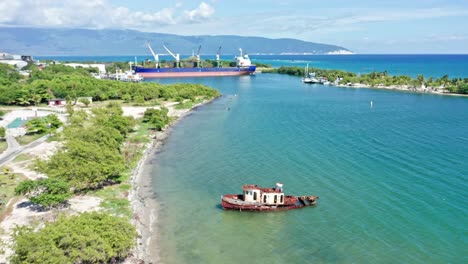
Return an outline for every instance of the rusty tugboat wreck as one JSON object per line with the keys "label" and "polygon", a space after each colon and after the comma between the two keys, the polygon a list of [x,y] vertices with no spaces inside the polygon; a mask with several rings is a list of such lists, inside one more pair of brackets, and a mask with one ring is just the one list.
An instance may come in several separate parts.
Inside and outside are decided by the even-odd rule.
{"label": "rusty tugboat wreck", "polygon": [[275,188],[262,188],[255,185],[243,185],[243,194],[229,194],[221,196],[221,204],[224,210],[252,211],[271,211],[288,210],[300,208],[307,206],[311,206],[316,204],[318,196],[300,196],[284,195],[283,190],[283,184],[277,182]]}

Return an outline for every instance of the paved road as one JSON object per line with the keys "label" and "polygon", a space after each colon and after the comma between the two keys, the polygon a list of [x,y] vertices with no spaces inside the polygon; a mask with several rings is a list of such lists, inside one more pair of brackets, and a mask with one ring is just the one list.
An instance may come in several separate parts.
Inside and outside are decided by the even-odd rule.
{"label": "paved road", "polygon": [[6,139],[8,145],[8,149],[6,150],[14,150],[19,148],[20,146],[20,145],[13,136],[9,135],[8,136],[7,134]]}
{"label": "paved road", "polygon": [[4,165],[26,150],[30,149],[46,141],[50,136],[51,135],[46,135],[24,146],[20,146],[18,142],[12,137],[11,138],[7,137],[8,147],[8,149],[0,155],[0,166]]}
{"label": "paved road", "polygon": [[[0,166],[2,166],[8,162],[12,160],[17,156],[26,150],[33,148],[42,143],[46,141],[50,136],[50,134],[48,134],[32,142],[27,145],[23,146],[20,145],[13,136],[9,135],[6,138],[8,145],[8,149],[1,154],[0,155]],[[57,129],[56,133],[63,131],[63,127],[61,127]]]}

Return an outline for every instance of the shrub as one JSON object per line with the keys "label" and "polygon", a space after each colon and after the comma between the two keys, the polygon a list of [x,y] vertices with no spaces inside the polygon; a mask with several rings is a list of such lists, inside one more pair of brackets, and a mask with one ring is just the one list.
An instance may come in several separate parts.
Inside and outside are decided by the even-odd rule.
{"label": "shrub", "polygon": [[36,204],[46,208],[56,207],[65,203],[66,203],[67,199],[71,197],[70,189],[67,183],[66,183],[57,179],[46,178],[48,179],[31,180],[27,180],[20,183],[15,189],[15,195],[24,195],[34,204]]}
{"label": "shrub", "polygon": [[144,114],[143,121],[143,122],[148,123],[150,124],[153,129],[160,131],[170,122],[170,118],[168,116],[168,109],[164,107],[163,106],[160,110],[151,108],[146,110]]}
{"label": "shrub", "polygon": [[51,223],[46,223],[45,227],[37,231],[30,227],[25,226],[16,228],[13,236],[14,240],[13,249],[14,253],[10,259],[12,264],[25,263],[114,263],[122,260],[128,256],[130,249],[135,245],[136,232],[135,227],[130,224],[127,220],[104,213],[92,212],[94,213],[85,213],[75,216],[68,217],[62,216],[56,221]]}

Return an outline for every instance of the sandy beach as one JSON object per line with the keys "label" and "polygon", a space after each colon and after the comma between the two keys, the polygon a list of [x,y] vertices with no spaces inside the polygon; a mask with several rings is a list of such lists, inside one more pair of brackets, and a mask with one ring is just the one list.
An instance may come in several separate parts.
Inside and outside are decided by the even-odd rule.
{"label": "sandy beach", "polygon": [[334,86],[344,88],[367,88],[376,89],[395,90],[407,92],[412,92],[426,94],[440,95],[451,96],[456,96],[467,97],[468,95],[466,94],[460,94],[450,93],[444,92],[444,89],[437,88],[437,89],[433,87],[416,87],[405,85],[393,85],[389,86],[379,85],[374,86],[366,84],[356,83],[352,83],[354,84],[344,84],[332,85]]}

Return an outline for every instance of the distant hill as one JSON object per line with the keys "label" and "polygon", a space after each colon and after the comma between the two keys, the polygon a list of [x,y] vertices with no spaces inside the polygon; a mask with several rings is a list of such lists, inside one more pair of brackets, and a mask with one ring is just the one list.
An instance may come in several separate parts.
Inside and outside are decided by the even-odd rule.
{"label": "distant hill", "polygon": [[184,36],[169,34],[138,32],[133,30],[107,30],[69,29],[23,28],[0,27],[0,51],[14,54],[31,55],[88,55],[92,56],[101,55],[133,55],[150,54],[145,45],[145,41],[150,41],[156,53],[167,53],[162,47],[163,43],[175,53],[186,54],[191,54],[193,50],[197,50],[199,45],[202,45],[201,54],[215,54],[219,46],[222,46],[221,54],[237,54],[239,48],[250,54],[321,54],[350,52],[345,48],[338,46],[303,41],[295,39],[272,39],[259,37],[225,36]]}

